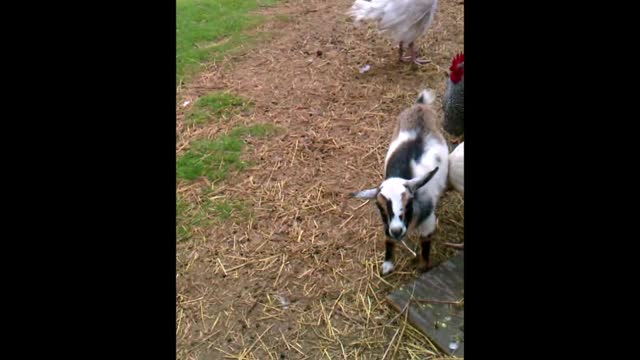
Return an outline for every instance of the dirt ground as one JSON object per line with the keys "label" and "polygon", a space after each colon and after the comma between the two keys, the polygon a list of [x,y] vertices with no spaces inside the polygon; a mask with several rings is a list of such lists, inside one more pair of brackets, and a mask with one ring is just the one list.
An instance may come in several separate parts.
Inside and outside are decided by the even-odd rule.
{"label": "dirt ground", "polygon": [[[177,359],[301,359],[306,358],[423,359],[443,356],[426,337],[405,322],[384,300],[387,293],[416,276],[416,265],[407,251],[397,246],[395,272],[383,279],[378,275],[384,251],[384,237],[375,205],[344,197],[348,192],[378,185],[382,178],[382,165],[397,114],[413,102],[421,88],[436,89],[438,114],[451,57],[463,50],[463,1],[441,0],[434,22],[427,35],[418,40],[421,54],[433,63],[419,67],[397,62],[397,45],[378,35],[372,26],[355,27],[345,14],[352,0],[290,0],[260,11],[271,19],[255,30],[269,34],[260,44],[212,65],[178,91],[177,152],[179,156],[194,139],[213,138],[240,124],[274,123],[281,131],[266,138],[251,138],[243,157],[254,165],[214,185],[205,179],[177,184],[179,195],[187,201],[202,202],[203,187],[212,190],[206,196],[240,200],[248,204],[251,216],[243,218],[236,216],[195,233],[191,239],[177,244],[177,334]],[[228,122],[189,126],[182,122],[186,108],[180,104],[216,90],[229,90],[252,101],[251,111],[235,115]],[[463,240],[463,203],[459,194],[448,191],[436,209],[439,221],[432,252],[435,265],[453,255],[455,251],[442,246],[442,241],[459,242]],[[358,69],[366,63],[372,68],[362,75]]]}

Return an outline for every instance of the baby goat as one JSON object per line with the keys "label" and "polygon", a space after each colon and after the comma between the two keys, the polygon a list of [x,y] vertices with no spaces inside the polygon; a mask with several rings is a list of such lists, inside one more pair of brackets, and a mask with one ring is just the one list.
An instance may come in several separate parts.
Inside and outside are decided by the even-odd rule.
{"label": "baby goat", "polygon": [[409,229],[417,229],[421,240],[422,271],[431,268],[429,258],[432,234],[436,227],[435,208],[447,185],[448,163],[448,149],[445,139],[440,131],[441,122],[431,107],[435,98],[433,91],[423,90],[415,103],[399,115],[394,134],[385,159],[385,179],[379,187],[351,193],[352,197],[363,199],[374,199],[381,215],[386,238],[386,247],[384,261],[382,267],[382,275],[386,275],[394,269],[393,252],[395,244],[405,238]]}

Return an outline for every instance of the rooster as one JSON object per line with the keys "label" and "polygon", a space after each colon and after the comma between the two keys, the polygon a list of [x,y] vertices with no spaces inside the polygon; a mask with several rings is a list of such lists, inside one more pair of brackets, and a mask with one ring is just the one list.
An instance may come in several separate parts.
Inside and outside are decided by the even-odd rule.
{"label": "rooster", "polygon": [[[411,62],[420,65],[430,62],[421,58],[417,58],[417,52],[414,46],[414,41],[419,37],[426,33],[432,22],[437,6],[437,0],[356,0],[348,13],[351,16],[355,18],[356,24],[364,20],[377,21],[380,32],[387,34],[395,41],[399,43],[399,61]],[[409,57],[404,56],[404,45],[408,45]]]}
{"label": "rooster", "polygon": [[[464,132],[464,54],[458,54],[453,59],[449,69],[450,73],[447,82],[445,92],[443,99],[444,125],[444,129],[450,134],[456,137],[463,136]],[[459,142],[459,138],[452,141],[455,143]]]}
{"label": "rooster", "polygon": [[[443,126],[448,133],[454,136],[459,137],[464,135],[464,54],[459,54],[453,58],[443,100],[444,123]],[[452,187],[464,196],[464,142],[462,142],[451,153],[449,159],[449,182]],[[448,243],[444,245],[459,249],[464,249],[464,243],[456,244]],[[452,142],[460,141],[457,139]]]}

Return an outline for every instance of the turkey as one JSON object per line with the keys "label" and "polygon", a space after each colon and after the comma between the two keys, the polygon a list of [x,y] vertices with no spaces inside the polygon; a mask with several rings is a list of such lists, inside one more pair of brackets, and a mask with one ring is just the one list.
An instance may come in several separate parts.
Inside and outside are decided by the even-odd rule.
{"label": "turkey", "polygon": [[[399,61],[411,62],[420,65],[430,62],[428,60],[417,58],[417,52],[414,46],[415,40],[426,33],[432,22],[437,6],[437,0],[356,0],[347,14],[355,18],[355,23],[358,24],[362,21],[373,21],[377,22],[379,31],[399,43]],[[403,56],[405,44],[410,52],[408,57]]]}
{"label": "turkey", "polygon": [[[443,100],[444,123],[443,127],[449,134],[459,137],[464,135],[464,54],[459,54],[453,58]],[[464,197],[464,142],[461,142],[451,153],[449,159],[449,184]],[[447,246],[459,249],[464,249],[464,243],[457,244],[449,243],[445,243]]]}

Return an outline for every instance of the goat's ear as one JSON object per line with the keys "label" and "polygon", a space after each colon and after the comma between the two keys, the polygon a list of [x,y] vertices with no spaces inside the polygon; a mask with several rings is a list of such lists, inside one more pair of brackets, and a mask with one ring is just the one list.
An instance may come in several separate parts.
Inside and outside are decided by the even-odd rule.
{"label": "goat's ear", "polygon": [[413,193],[430,181],[431,179],[436,173],[439,169],[439,167],[436,167],[436,168],[422,177],[418,178],[415,178],[411,180],[407,181],[406,185],[409,190],[409,191]]}
{"label": "goat's ear", "polygon": [[350,193],[350,197],[361,199],[369,200],[374,199],[377,195],[379,191],[379,188],[371,188],[373,189],[368,189]]}
{"label": "goat's ear", "polygon": [[429,89],[424,89],[419,95],[416,101],[417,104],[430,105],[434,102],[435,98],[435,95],[433,91]]}

